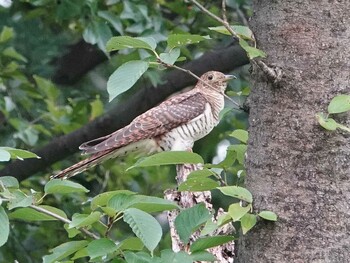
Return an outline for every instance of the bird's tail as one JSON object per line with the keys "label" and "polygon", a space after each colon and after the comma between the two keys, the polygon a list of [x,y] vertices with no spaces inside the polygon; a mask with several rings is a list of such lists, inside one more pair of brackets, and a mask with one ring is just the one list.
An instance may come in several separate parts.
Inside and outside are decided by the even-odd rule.
{"label": "bird's tail", "polygon": [[160,151],[158,144],[152,139],[148,139],[140,141],[125,146],[120,148],[114,148],[103,151],[96,153],[89,157],[61,171],[57,174],[51,176],[51,179],[56,179],[60,178],[63,179],[67,179],[78,174],[103,162],[104,161],[109,159],[127,155],[131,153],[141,154],[139,155],[149,154]]}
{"label": "bird's tail", "polygon": [[61,171],[57,174],[51,176],[51,179],[67,179],[78,174],[83,172],[88,169],[106,160],[111,158],[113,158],[109,156],[114,153],[112,152],[116,150],[114,149],[111,150],[103,151],[95,154],[86,159],[83,160]]}

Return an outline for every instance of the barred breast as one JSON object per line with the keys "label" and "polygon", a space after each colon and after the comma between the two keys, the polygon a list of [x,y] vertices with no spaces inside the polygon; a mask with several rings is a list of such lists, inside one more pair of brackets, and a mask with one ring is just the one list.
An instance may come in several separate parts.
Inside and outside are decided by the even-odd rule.
{"label": "barred breast", "polygon": [[204,112],[191,121],[185,124],[179,126],[169,132],[161,137],[158,143],[162,151],[182,151],[187,150],[192,148],[194,142],[202,138],[208,134],[218,123],[218,119],[213,112],[211,105],[208,102],[205,106]]}

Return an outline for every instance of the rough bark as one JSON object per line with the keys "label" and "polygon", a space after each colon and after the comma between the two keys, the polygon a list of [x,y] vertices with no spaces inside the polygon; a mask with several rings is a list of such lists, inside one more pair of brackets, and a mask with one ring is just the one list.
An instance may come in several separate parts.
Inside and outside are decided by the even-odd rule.
{"label": "rough bark", "polygon": [[[174,70],[169,72],[164,79],[165,84],[155,87],[149,85],[139,90],[126,101],[118,104],[108,112],[100,117],[71,133],[54,139],[49,144],[39,149],[33,151],[43,158],[39,159],[26,159],[23,161],[16,161],[8,165],[0,171],[0,176],[13,176],[20,180],[23,180],[36,173],[43,170],[52,164],[69,156],[78,151],[78,146],[84,142],[110,133],[125,126],[138,115],[161,102],[167,97],[173,93],[195,83],[196,79],[183,72]],[[239,46],[235,45],[221,50],[207,52],[205,55],[183,66],[199,75],[210,70],[216,70],[224,72],[230,71],[237,67],[247,64],[248,60],[244,51]]]}
{"label": "rough bark", "polygon": [[[268,65],[275,64],[281,68],[284,75],[277,88],[266,78],[259,68],[255,67],[252,74],[252,92],[249,100],[250,110],[250,137],[248,146],[247,169],[247,188],[251,190],[254,196],[254,207],[256,211],[271,210],[277,213],[279,218],[277,223],[259,222],[258,226],[241,239],[238,251],[238,262],[350,262],[350,176],[350,135],[342,131],[329,132],[320,127],[314,117],[317,112],[326,112],[328,103],[337,94],[350,94],[350,15],[350,4],[346,1],[276,1],[270,0],[262,1],[254,0],[253,4],[254,14],[250,23],[260,48],[267,52],[268,56],[264,61]],[[349,127],[350,121],[350,114],[343,114],[337,119]]]}

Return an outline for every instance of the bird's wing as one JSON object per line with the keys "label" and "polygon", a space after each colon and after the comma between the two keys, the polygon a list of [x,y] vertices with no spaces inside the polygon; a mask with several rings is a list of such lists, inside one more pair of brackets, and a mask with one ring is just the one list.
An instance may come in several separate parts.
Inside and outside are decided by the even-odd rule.
{"label": "bird's wing", "polygon": [[111,134],[82,144],[79,148],[88,154],[119,148],[137,141],[158,136],[163,134],[179,126],[192,120],[204,112],[207,101],[205,97],[199,92],[189,92],[170,98],[159,105],[149,110],[136,118],[127,126]]}

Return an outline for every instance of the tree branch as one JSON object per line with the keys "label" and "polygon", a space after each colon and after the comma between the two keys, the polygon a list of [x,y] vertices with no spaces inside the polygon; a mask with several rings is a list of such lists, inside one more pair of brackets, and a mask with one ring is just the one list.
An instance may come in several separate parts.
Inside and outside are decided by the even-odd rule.
{"label": "tree branch", "polygon": [[[129,124],[135,117],[158,104],[171,94],[182,89],[187,86],[194,84],[196,80],[184,72],[177,71],[170,71],[164,76],[165,83],[156,87],[149,85],[137,91],[126,101],[119,103],[108,112],[77,130],[71,133],[53,139],[50,143],[43,147],[33,151],[41,157],[41,159],[26,159],[23,161],[15,161],[9,164],[0,171],[0,176],[14,176],[19,180],[23,180],[38,172],[42,171],[52,164],[69,156],[78,151],[78,146],[82,143],[89,140],[106,135]],[[183,68],[190,70],[196,75],[200,75],[210,70],[216,70],[224,72],[232,71],[235,68],[250,63],[244,50],[239,45],[234,45],[227,48],[220,50],[208,52],[199,58],[186,64]]]}

